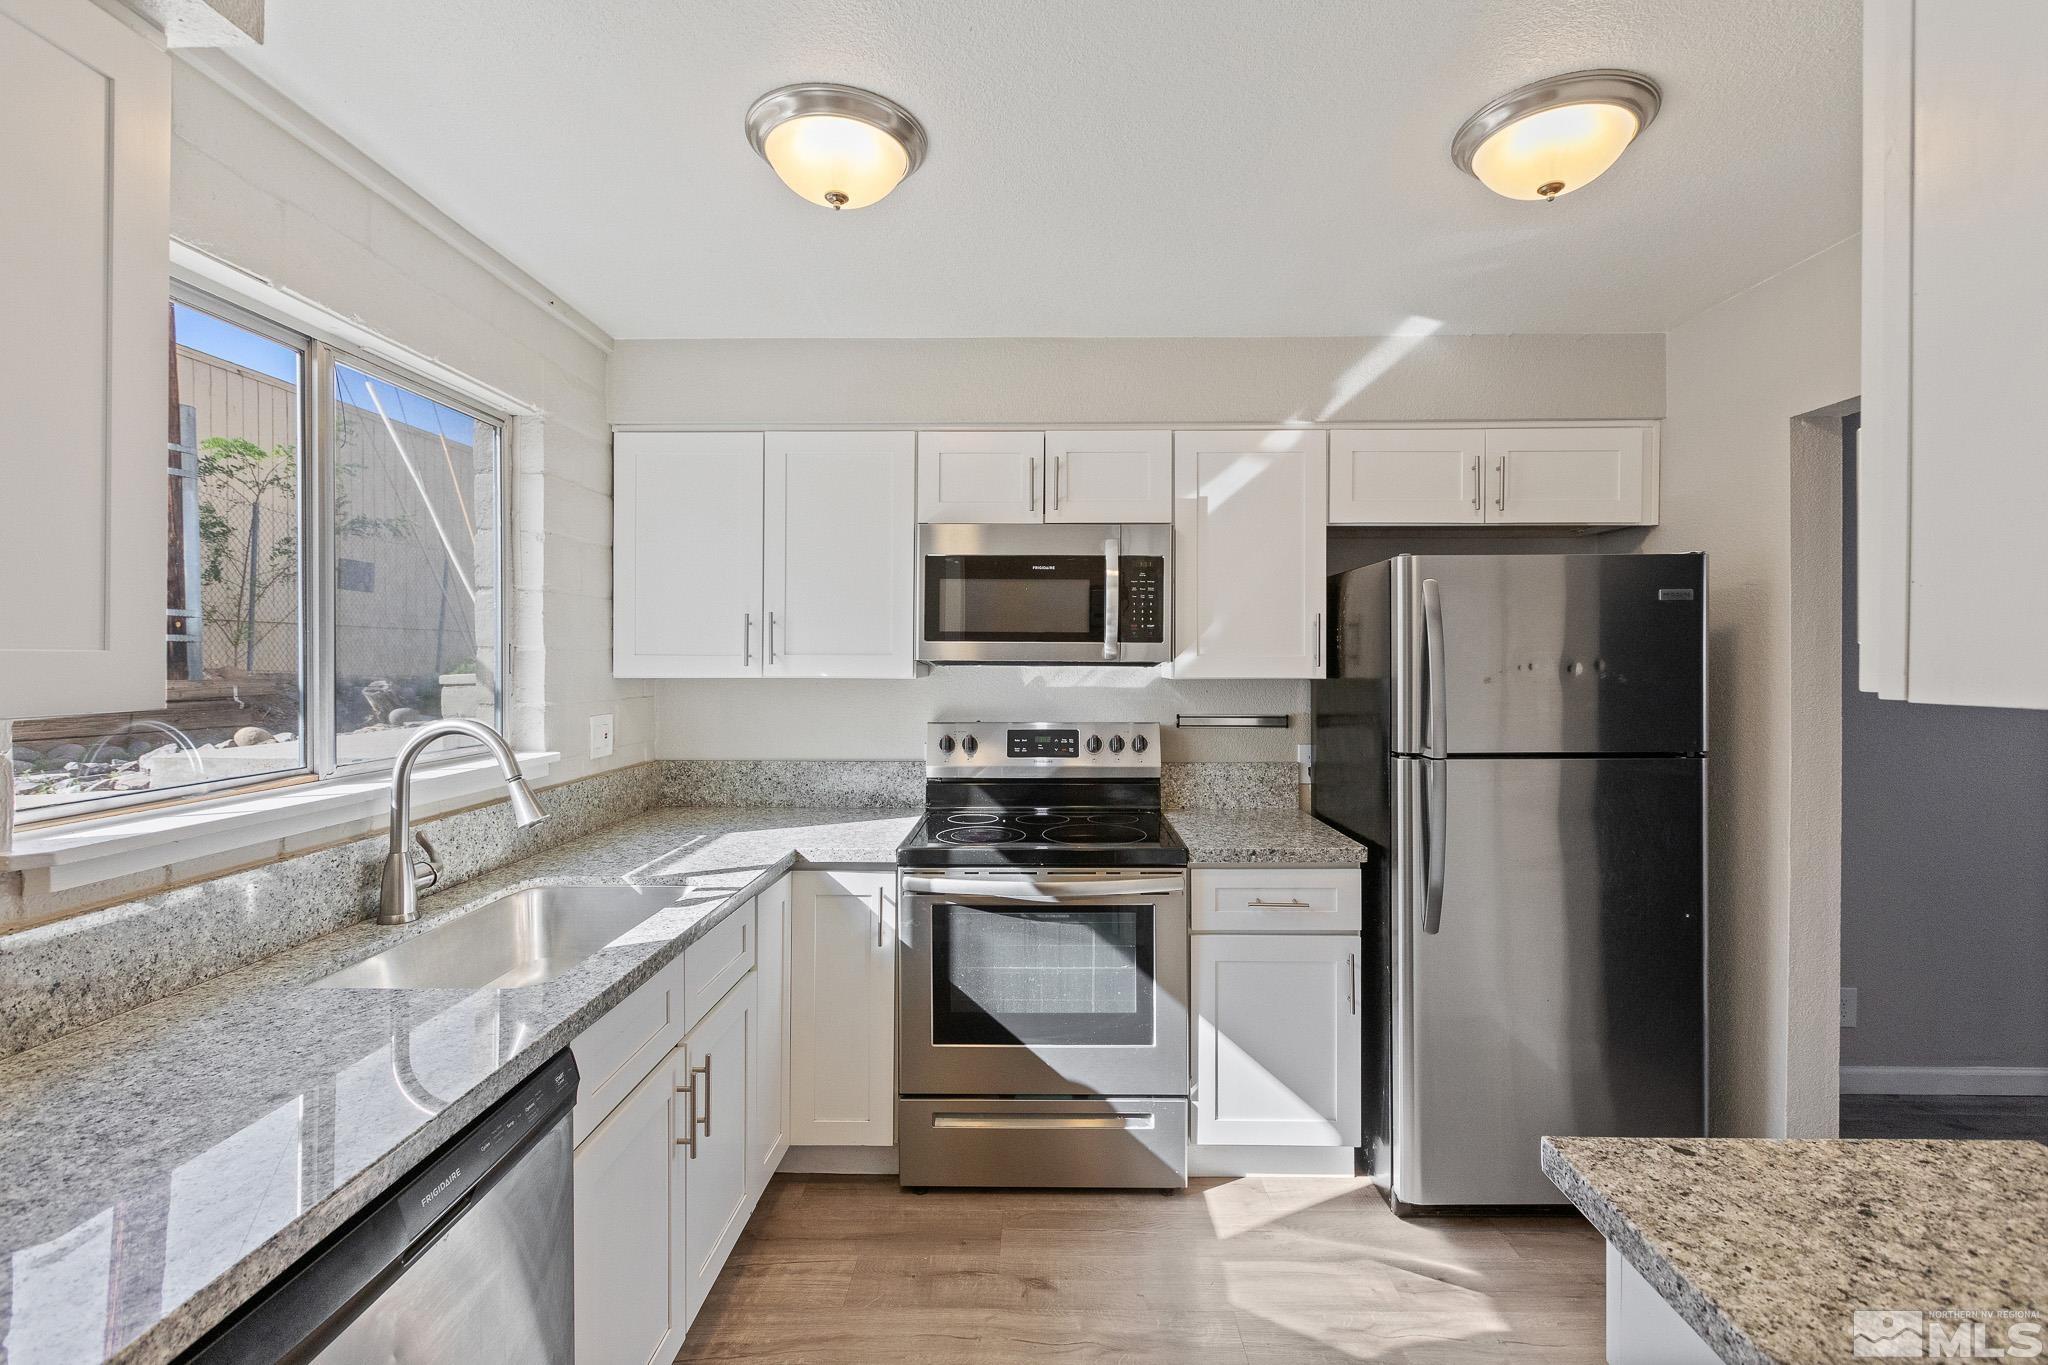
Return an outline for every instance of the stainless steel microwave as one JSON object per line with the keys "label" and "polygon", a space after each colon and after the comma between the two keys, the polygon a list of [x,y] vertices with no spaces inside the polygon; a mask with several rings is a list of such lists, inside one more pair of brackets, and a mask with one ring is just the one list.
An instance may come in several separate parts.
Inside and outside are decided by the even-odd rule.
{"label": "stainless steel microwave", "polygon": [[944,664],[1152,665],[1169,660],[1173,527],[1162,524],[921,524],[918,569],[919,661]]}

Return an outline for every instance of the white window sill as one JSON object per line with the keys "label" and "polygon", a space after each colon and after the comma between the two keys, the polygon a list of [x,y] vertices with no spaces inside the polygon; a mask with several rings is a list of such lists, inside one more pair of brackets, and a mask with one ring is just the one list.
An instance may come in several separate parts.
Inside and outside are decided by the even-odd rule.
{"label": "white window sill", "polygon": [[[47,868],[47,891],[60,891],[145,871],[261,847],[383,816],[388,806],[389,770],[183,805],[157,808],[46,827],[17,827],[11,852],[0,852],[0,873]],[[477,755],[414,769],[413,807],[420,815],[504,785],[493,759]],[[529,780],[541,779],[561,754],[554,752],[519,753],[520,766]]]}

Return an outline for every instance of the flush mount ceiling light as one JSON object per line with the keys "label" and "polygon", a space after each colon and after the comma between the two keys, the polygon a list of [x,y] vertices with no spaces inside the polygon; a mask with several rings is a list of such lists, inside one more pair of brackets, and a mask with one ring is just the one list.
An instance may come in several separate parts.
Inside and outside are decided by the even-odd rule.
{"label": "flush mount ceiling light", "polygon": [[1452,143],[1453,161],[1496,193],[1516,200],[1550,200],[1585,186],[1607,170],[1656,116],[1662,99],[1658,85],[1643,75],[1619,69],[1596,69],[1565,74],[1526,85],[1489,103],[1461,126]]}
{"label": "flush mount ceiling light", "polygon": [[862,208],[881,200],[922,163],[928,142],[922,125],[903,107],[875,93],[839,84],[803,83],[782,87],[759,98],[749,110],[746,121],[749,142],[789,188],[809,201],[835,209]]}

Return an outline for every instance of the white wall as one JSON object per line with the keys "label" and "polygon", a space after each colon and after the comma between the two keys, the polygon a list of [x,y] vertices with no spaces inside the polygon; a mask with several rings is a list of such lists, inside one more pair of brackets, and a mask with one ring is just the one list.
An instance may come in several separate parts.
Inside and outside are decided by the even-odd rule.
{"label": "white wall", "polygon": [[1711,1114],[1715,1132],[1733,1135],[1805,1135],[1833,1131],[1834,921],[1831,907],[1804,902],[1792,883],[1795,833],[1791,750],[1798,714],[1793,692],[1793,419],[1853,399],[1859,388],[1859,242],[1852,238],[1716,306],[1674,330],[1668,337],[1661,525],[1644,539],[1645,551],[1705,550],[1710,555],[1710,846]]}
{"label": "white wall", "polygon": [[[794,341],[625,341],[611,358],[611,417],[617,424],[745,427],[1002,423],[1041,425],[1655,418],[1664,410],[1664,340],[1658,335],[1305,338],[1006,339]],[[1138,719],[1172,723],[1176,713],[1286,713],[1295,719],[1289,730],[1169,730],[1163,753],[1170,761],[1293,760],[1295,744],[1306,740],[1307,684],[1298,682],[1171,681],[1145,670],[941,668],[925,679],[868,682],[678,681],[657,684],[658,753],[664,757],[916,758],[922,755],[923,725],[934,719]],[[1390,542],[1339,548],[1332,569],[1421,546]],[[1484,542],[1459,541],[1438,549],[1485,549]],[[1505,548],[1539,549],[1539,543],[1515,540]]]}
{"label": "white wall", "polygon": [[611,421],[621,425],[788,426],[963,424],[989,423],[1067,425],[1648,418],[1662,415],[1665,339],[1656,333],[1611,335],[1216,338],[1000,338],[925,340],[622,340],[613,353],[610,380]]}
{"label": "white wall", "polygon": [[[538,413],[514,422],[509,676],[511,730],[521,748],[558,748],[564,755],[550,782],[650,757],[653,731],[652,700],[644,684],[616,684],[610,676],[610,452],[605,400],[608,339],[306,115],[214,53],[175,64],[171,226],[174,238],[456,371]],[[603,710],[615,713],[616,754],[596,764],[588,760],[588,716]]]}

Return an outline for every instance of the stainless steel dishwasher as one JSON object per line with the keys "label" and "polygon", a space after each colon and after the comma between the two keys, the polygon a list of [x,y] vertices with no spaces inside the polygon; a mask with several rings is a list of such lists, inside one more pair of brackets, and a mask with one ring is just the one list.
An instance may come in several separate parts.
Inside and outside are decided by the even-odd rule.
{"label": "stainless steel dishwasher", "polygon": [[573,1359],[572,1148],[570,1116],[579,1080],[574,1058],[565,1050],[275,1283],[189,1356],[191,1362],[318,1362],[322,1365],[437,1365],[443,1362],[485,1360],[513,1365],[560,1365]]}

